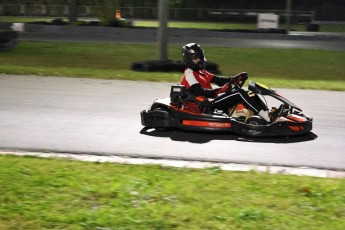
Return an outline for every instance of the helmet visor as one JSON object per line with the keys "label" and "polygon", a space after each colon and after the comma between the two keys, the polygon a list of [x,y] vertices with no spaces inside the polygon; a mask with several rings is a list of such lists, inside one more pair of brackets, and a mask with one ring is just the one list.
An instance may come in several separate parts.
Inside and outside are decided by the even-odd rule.
{"label": "helmet visor", "polygon": [[194,53],[192,57],[194,60],[199,59],[202,61],[206,61],[206,60],[203,50],[200,52]]}

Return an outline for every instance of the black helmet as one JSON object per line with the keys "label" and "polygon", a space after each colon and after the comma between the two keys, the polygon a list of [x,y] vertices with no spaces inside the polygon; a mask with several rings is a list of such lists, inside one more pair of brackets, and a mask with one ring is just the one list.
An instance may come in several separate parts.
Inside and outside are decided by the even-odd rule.
{"label": "black helmet", "polygon": [[[196,43],[191,43],[184,45],[182,48],[182,54],[183,60],[186,66],[194,70],[200,70],[205,68],[206,58],[204,54],[204,52],[200,45]],[[201,60],[200,61],[196,63],[194,60],[199,58]]]}

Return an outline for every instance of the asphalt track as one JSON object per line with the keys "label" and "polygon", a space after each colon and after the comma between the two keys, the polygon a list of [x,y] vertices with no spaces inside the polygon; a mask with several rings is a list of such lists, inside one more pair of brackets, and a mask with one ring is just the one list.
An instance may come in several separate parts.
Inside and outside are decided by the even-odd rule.
{"label": "asphalt track", "polygon": [[[190,160],[198,160],[216,162],[230,162],[269,165],[300,166],[341,170],[345,169],[344,143],[345,113],[345,92],[282,89],[283,94],[303,108],[305,112],[314,118],[314,129],[310,135],[291,138],[249,138],[233,135],[181,132],[164,132],[143,129],[140,123],[140,111],[147,108],[154,98],[167,97],[170,89],[170,84],[162,83],[138,82],[46,77],[1,75],[0,80],[0,149],[7,149],[82,153]],[[171,29],[169,33],[169,43],[179,45],[189,42],[197,42],[206,46],[244,47],[289,49],[293,48],[335,50],[345,51],[345,35],[337,34],[306,33],[285,35],[278,34],[232,33],[219,31]],[[36,26],[29,32],[20,33],[19,41],[54,41],[156,44],[156,30],[149,29],[139,30],[116,28],[85,28],[50,26]]]}
{"label": "asphalt track", "polygon": [[303,108],[305,112],[314,118],[314,125],[313,132],[306,136],[289,138],[249,138],[230,134],[198,133],[175,131],[166,132],[144,129],[140,122],[140,111],[147,108],[155,98],[168,96],[171,84],[165,83],[106,80],[48,77],[26,76],[0,75],[0,149],[5,150],[26,150],[50,152],[65,152],[157,158],[210,161],[211,162],[230,162],[269,165],[296,166],[345,170],[344,144],[345,136],[345,121],[343,117],[345,113],[345,92],[306,90],[280,89],[281,93]]}
{"label": "asphalt track", "polygon": [[[345,51],[345,37],[344,33],[333,33],[291,32],[288,36],[287,34],[267,33],[249,33],[221,31],[214,31],[199,29],[168,29],[168,43],[179,47],[190,42],[196,42],[204,46],[259,48],[299,49],[314,49],[338,51]],[[57,41],[80,42],[90,42],[132,44],[156,44],[157,40],[157,29],[139,29],[96,27],[74,27],[54,26],[28,25],[27,31],[20,33],[19,40],[30,41]]]}

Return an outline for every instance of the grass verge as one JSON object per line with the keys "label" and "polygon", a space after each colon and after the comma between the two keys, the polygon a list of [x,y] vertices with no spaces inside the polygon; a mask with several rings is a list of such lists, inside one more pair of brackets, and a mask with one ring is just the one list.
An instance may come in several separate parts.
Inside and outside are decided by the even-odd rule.
{"label": "grass verge", "polygon": [[0,229],[230,229],[342,229],[345,224],[345,180],[276,175],[250,172],[232,172],[222,171],[217,168],[211,168],[200,170],[181,168],[167,168],[151,165],[140,166],[103,163],[89,163],[59,159],[44,159],[1,155],[0,160],[0,202]]}
{"label": "grass verge", "polygon": [[[131,64],[136,61],[155,60],[157,56],[156,45],[110,44],[76,43],[52,42],[20,42],[17,47],[10,51],[0,53],[0,73],[13,74],[28,74],[46,76],[62,76],[133,80],[179,82],[183,73],[134,72],[130,70]],[[345,91],[345,52],[316,50],[286,49],[258,49],[240,48],[210,47],[204,46],[208,60],[218,64],[220,69],[224,75],[232,75],[244,71],[249,73],[250,79],[264,82],[273,87],[317,89],[321,89]],[[175,60],[180,60],[180,47],[171,45],[168,50],[170,59]]]}
{"label": "grass verge", "polygon": [[[168,21],[168,27],[173,28],[189,28],[200,29],[223,30],[257,30],[257,24],[253,23],[238,23],[216,22],[200,22],[172,21]],[[330,32],[345,33],[345,25],[319,25],[319,32]],[[158,27],[158,22],[153,20],[134,20],[134,26],[141,27]],[[293,31],[306,31],[308,25],[304,24],[292,24],[290,29]],[[286,29],[285,24],[281,24],[279,29]]]}

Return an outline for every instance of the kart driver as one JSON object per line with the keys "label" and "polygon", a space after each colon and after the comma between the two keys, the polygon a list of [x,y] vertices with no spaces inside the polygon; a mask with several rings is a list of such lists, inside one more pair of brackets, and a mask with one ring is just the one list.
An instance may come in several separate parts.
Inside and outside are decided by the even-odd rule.
{"label": "kart driver", "polygon": [[[187,67],[181,80],[181,84],[187,88],[189,94],[196,96],[203,96],[211,100],[214,109],[222,110],[226,112],[233,106],[238,103],[241,103],[268,122],[270,121],[267,109],[258,96],[254,94],[249,95],[244,89],[234,90],[231,89],[231,84],[245,80],[248,78],[247,73],[243,72],[231,77],[220,77],[208,72],[205,68],[206,58],[203,50],[199,44],[195,43],[190,43],[182,46],[182,55],[184,63]],[[211,83],[217,84],[220,88],[212,89]],[[226,92],[226,94],[221,94]]]}

